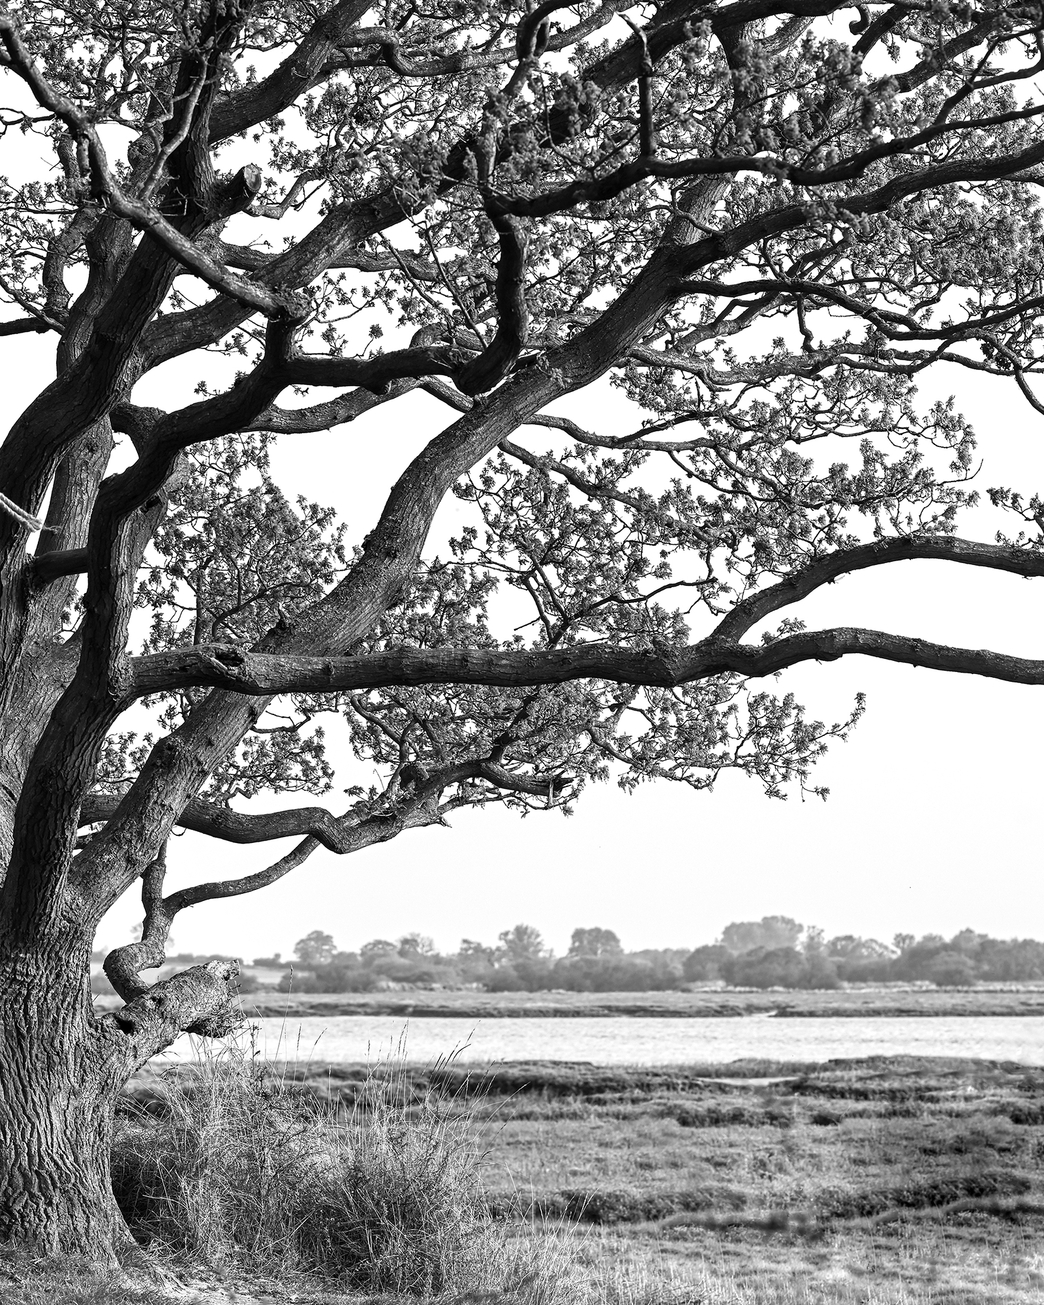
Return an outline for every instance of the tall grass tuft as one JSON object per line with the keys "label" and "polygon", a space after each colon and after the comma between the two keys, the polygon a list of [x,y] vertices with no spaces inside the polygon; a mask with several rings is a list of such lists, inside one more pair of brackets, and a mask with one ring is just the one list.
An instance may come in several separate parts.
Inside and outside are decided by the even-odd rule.
{"label": "tall grass tuft", "polygon": [[375,1067],[348,1117],[340,1116],[283,1077],[275,1077],[257,1056],[241,1048],[202,1058],[194,1067],[168,1073],[148,1107],[128,1108],[113,1151],[113,1187],[136,1239],[171,1257],[229,1271],[245,1265],[267,1275],[318,1273],[349,1291],[426,1298],[509,1299],[523,1305],[555,1305],[570,1299],[565,1273],[542,1254],[538,1243],[511,1242],[489,1213],[478,1178],[479,1153],[467,1118],[430,1091],[416,1096],[402,1063]]}
{"label": "tall grass tuft", "polygon": [[412,1106],[408,1084],[401,1072],[387,1077],[372,1075],[343,1132],[340,1162],[330,1176],[327,1199],[331,1203],[323,1228],[326,1263],[341,1267],[341,1275],[353,1289],[428,1296],[468,1287],[481,1281],[492,1227],[476,1177],[477,1156],[466,1119],[448,1118],[438,1097],[428,1094]]}

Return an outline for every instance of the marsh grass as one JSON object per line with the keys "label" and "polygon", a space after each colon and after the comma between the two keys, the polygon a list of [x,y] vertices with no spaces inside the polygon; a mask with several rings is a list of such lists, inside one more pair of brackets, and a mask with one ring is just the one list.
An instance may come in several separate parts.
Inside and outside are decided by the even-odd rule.
{"label": "marsh grass", "polygon": [[245,1267],[273,1278],[293,1274],[319,1275],[346,1292],[429,1299],[511,1300],[522,1305],[564,1305],[564,1272],[546,1239],[510,1240],[491,1216],[477,1177],[481,1157],[466,1114],[429,1089],[418,1093],[402,1062],[373,1066],[348,1112],[336,1113],[313,1096],[296,1091],[292,1075],[274,1074],[250,1049],[235,1047],[164,1076],[146,1101],[128,1103],[113,1151],[113,1189],[137,1240],[169,1260],[233,1274]]}
{"label": "marsh grass", "polygon": [[[580,1263],[607,1301],[651,1305],[678,1300],[706,1305],[1038,1305],[1044,1298],[1044,1191],[1040,1173],[1044,1142],[1038,1118],[1044,1075],[1015,1066],[966,1061],[913,1063],[894,1061],[820,1066],[814,1075],[768,1085],[691,1085],[682,1093],[666,1085],[642,1098],[623,1092],[585,1099],[585,1116],[568,1114],[561,1099],[504,1124],[486,1178],[493,1189],[505,1189],[507,1175],[545,1210],[577,1191],[588,1192],[587,1226],[570,1229]],[[656,1208],[674,1203],[679,1212],[656,1218]]]}
{"label": "marsh grass", "polygon": [[735,1065],[658,1071],[515,1064],[478,1072],[454,1063],[421,1069],[401,1064],[275,1072],[247,1055],[209,1061],[170,1078],[128,1112],[116,1157],[117,1186],[138,1235],[168,1255],[241,1273],[244,1265],[278,1283],[268,1294],[281,1301],[302,1272],[325,1295],[294,1291],[297,1300],[389,1305],[411,1298],[486,1305],[1036,1305],[1044,1298],[1044,1185],[1041,1181],[1043,1074],[1004,1063],[899,1058],[812,1066],[751,1065],[746,1083]]}

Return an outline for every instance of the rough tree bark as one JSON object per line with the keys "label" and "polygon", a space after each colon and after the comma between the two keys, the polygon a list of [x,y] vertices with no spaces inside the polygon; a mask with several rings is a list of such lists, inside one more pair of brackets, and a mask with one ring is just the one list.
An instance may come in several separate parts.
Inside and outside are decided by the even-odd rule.
{"label": "rough tree bark", "polygon": [[[436,823],[463,805],[566,808],[591,780],[672,780],[706,788],[728,766],[757,777],[770,793],[807,780],[817,755],[852,722],[826,727],[752,683],[799,662],[857,654],[1031,684],[1044,683],[1044,662],[856,628],[805,630],[795,620],[802,598],[851,572],[924,559],[1036,577],[1044,572],[1041,501],[1001,487],[990,493],[1018,532],[991,544],[955,537],[974,467],[972,432],[950,406],[918,409],[911,379],[932,365],[1010,381],[1037,408],[1043,278],[1040,14],[1022,4],[846,6],[834,0],[563,4],[338,0],[271,13],[247,0],[199,0],[155,13],[112,0],[98,11],[29,2],[0,19],[0,75],[15,107],[0,110],[0,146],[22,135],[42,151],[38,181],[3,184],[0,342],[57,341],[55,377],[8,427],[0,465],[0,1240],[42,1253],[116,1260],[134,1253],[106,1178],[115,1099],[129,1074],[186,1030],[217,1037],[233,1026],[234,966],[217,962],[150,984],[179,910],[267,887],[323,847],[343,855]],[[351,556],[321,507],[289,504],[269,477],[266,440],[359,422],[360,438],[389,438],[398,401],[422,394],[450,420],[374,499],[372,527]],[[355,789],[348,809],[236,810],[242,793],[323,791],[329,772],[312,721],[337,711],[380,786]],[[240,843],[298,840],[251,876],[166,887],[165,846],[175,826]],[[144,934],[105,962],[123,1008],[101,1016],[92,1009],[88,958],[104,912],[140,885]],[[623,437],[586,428],[553,404],[611,375],[648,419]],[[138,403],[140,381],[168,361],[219,353],[243,369],[201,373],[202,394],[171,411]],[[441,559],[424,552],[436,511],[456,491],[476,521]],[[532,621],[499,637],[488,606],[498,584],[531,605]],[[121,715],[145,697],[162,713],[154,742],[123,737]],[[147,637],[131,629],[136,601],[154,617]],[[279,404],[293,387],[311,392],[303,407]],[[837,451],[845,439],[860,448],[854,468]]]}

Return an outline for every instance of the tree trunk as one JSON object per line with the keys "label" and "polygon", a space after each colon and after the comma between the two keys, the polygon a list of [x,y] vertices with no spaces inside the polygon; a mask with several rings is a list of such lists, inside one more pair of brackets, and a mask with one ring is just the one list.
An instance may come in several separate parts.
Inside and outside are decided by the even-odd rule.
{"label": "tree trunk", "polygon": [[112,1265],[134,1257],[135,1246],[112,1193],[109,1168],[115,1103],[124,1078],[124,1061],[107,1028],[93,1020],[85,966],[55,950],[48,955],[10,952],[0,958],[0,1242],[41,1257],[78,1256]]}

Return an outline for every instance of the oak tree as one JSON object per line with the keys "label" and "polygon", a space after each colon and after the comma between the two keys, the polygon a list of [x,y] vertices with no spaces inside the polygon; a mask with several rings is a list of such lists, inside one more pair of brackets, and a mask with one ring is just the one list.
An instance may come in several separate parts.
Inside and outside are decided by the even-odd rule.
{"label": "oak tree", "polygon": [[[765,679],[798,662],[859,654],[1032,684],[1044,681],[1044,663],[858,628],[804,629],[800,600],[841,575],[922,558],[1034,576],[1044,573],[1041,499],[997,488],[993,505],[1015,523],[994,543],[956,533],[974,465],[972,431],[952,404],[919,401],[915,381],[928,367],[1006,379],[1036,407],[1041,354],[1042,16],[1037,0],[661,0],[425,0],[106,0],[104,6],[19,0],[0,16],[4,169],[0,208],[0,331],[12,361],[34,337],[54,376],[7,428],[0,455],[0,1239],[44,1252],[116,1257],[133,1250],[106,1177],[114,1100],[127,1077],[185,1030],[218,1036],[235,1024],[232,965],[216,961],[150,984],[179,911],[271,885],[321,847],[347,855],[488,802],[519,810],[567,808],[592,780],[671,780],[700,788],[735,767],[776,793],[802,783],[832,734]],[[354,543],[326,505],[291,499],[272,472],[273,444],[354,423],[339,477],[365,477],[367,445],[387,446],[423,413],[431,438],[387,483],[367,486],[372,516]],[[297,840],[247,877],[165,886],[165,844],[178,827],[239,843]],[[101,1016],[91,1009],[88,962],[98,921],[123,894],[142,893],[143,937],[110,953],[105,969],[125,1005]],[[268,815],[247,798],[325,791],[332,773],[320,726],[336,716],[367,776],[343,811],[276,798]],[[588,386],[637,415],[622,433],[566,399]],[[438,506],[455,494],[468,523],[449,539],[430,536]],[[196,395],[159,382],[192,357]]]}

